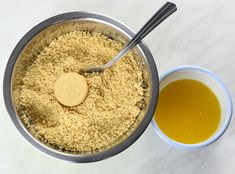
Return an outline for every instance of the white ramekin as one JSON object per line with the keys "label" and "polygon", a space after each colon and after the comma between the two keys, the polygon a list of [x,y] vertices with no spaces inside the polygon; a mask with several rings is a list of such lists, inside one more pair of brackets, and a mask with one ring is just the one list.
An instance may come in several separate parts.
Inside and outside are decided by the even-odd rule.
{"label": "white ramekin", "polygon": [[232,100],[231,96],[226,86],[225,85],[215,74],[208,70],[204,68],[197,66],[185,65],[187,66],[181,66],[174,68],[163,74],[160,78],[160,91],[167,85],[172,82],[177,80],[184,79],[192,79],[197,80],[203,83],[209,87],[216,95],[219,101],[221,108],[221,120],[218,128],[216,132],[208,139],[202,142],[195,144],[186,144],[178,142],[172,139],[162,132],[160,128],[158,126],[154,118],[152,119],[151,124],[153,127],[156,133],[165,141],[169,144],[179,148],[188,149],[195,149],[199,148],[204,147],[214,142],[218,139],[220,138],[227,128],[231,120],[232,116],[233,107]]}

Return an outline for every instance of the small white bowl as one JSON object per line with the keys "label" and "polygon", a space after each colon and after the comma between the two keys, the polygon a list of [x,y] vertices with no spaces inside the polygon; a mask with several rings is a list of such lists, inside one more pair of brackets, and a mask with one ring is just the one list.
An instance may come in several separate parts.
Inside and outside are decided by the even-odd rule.
{"label": "small white bowl", "polygon": [[184,66],[181,66],[174,68],[163,74],[160,78],[160,91],[167,85],[172,82],[177,80],[184,79],[192,79],[197,80],[201,82],[207,86],[214,92],[218,99],[221,107],[221,120],[218,128],[216,132],[208,139],[202,142],[195,144],[187,144],[178,142],[172,139],[162,132],[160,128],[158,126],[154,118],[152,119],[151,124],[158,135],[165,141],[171,145],[172,145],[179,148],[188,149],[195,149],[199,148],[204,147],[214,142],[219,138],[220,138],[227,128],[231,120],[233,108],[232,99],[228,90],[224,83],[213,73],[206,69],[198,66],[193,66],[188,65]]}

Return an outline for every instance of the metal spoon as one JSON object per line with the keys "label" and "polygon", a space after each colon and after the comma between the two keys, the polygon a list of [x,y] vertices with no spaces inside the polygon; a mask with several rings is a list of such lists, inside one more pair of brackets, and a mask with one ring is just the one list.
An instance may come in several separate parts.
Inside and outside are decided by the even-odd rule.
{"label": "metal spoon", "polygon": [[90,73],[95,71],[96,72],[101,72],[105,70],[107,68],[111,66],[119,60],[131,49],[135,46],[148,34],[157,26],[163,21],[177,10],[177,8],[175,4],[170,2],[166,2],[149,20],[139,31],[126,45],[115,57],[105,64],[100,66],[94,67],[89,67],[81,70],[82,73]]}

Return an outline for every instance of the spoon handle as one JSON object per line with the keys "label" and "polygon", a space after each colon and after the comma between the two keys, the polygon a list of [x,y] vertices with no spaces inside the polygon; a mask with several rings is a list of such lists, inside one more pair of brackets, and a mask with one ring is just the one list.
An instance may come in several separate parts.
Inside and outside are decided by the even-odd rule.
{"label": "spoon handle", "polygon": [[107,63],[103,65],[102,64],[102,68],[106,68],[111,66],[115,63],[122,57],[131,49],[135,46],[147,35],[156,27],[163,21],[177,10],[177,8],[175,4],[170,2],[166,2],[146,23],[137,33],[127,44],[122,51],[121,51],[111,60]]}

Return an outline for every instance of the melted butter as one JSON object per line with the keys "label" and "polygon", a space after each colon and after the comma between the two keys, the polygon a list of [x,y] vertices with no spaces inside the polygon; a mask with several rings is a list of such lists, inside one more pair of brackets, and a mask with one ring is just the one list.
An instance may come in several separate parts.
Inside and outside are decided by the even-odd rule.
{"label": "melted butter", "polygon": [[213,92],[205,85],[199,81],[186,79],[175,81],[169,84],[161,90],[158,103],[156,112],[154,117],[160,129],[168,136],[174,140],[184,143],[191,144],[198,143],[208,139],[208,138],[214,134],[218,127],[220,120],[221,114],[221,110],[219,102],[217,98]]}

